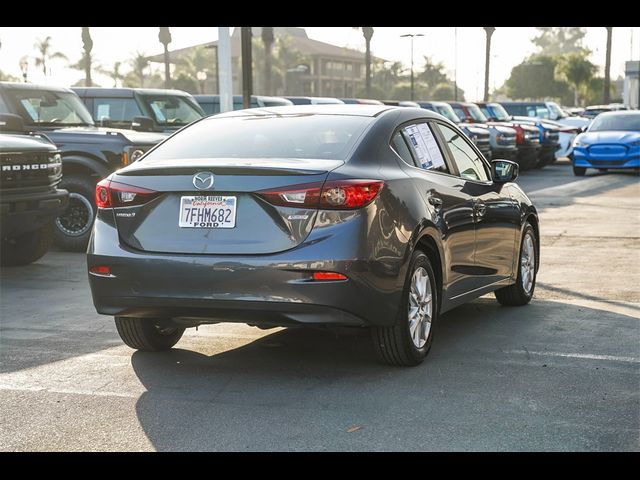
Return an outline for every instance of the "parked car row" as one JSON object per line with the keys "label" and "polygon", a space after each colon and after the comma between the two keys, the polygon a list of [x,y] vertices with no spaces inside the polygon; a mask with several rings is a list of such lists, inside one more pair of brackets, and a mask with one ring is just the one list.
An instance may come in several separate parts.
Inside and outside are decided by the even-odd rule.
{"label": "parked car row", "polygon": [[[219,95],[192,95],[178,90],[82,87],[71,89],[20,83],[0,82],[0,158],[2,162],[2,264],[27,263],[41,257],[52,240],[66,250],[85,251],[96,214],[95,184],[112,172],[136,161],[157,144],[179,129],[206,116],[220,113]],[[601,153],[589,147],[594,137],[584,135],[579,143],[573,141],[589,122],[589,118],[570,116],[554,102],[522,102],[484,103],[421,101],[382,101],[369,99],[291,96],[281,97],[253,95],[250,108],[260,108],[293,105],[352,104],[409,107],[431,110],[454,122],[487,159],[502,158],[516,161],[522,170],[540,167],[555,161],[556,156],[572,156],[572,148],[577,147],[574,169],[577,175],[583,174],[587,167],[605,168]],[[632,141],[627,147],[606,147],[615,154],[619,165],[628,165],[623,160],[638,149]],[[234,95],[233,110],[243,109],[243,96]],[[51,159],[38,164],[40,156]]]}

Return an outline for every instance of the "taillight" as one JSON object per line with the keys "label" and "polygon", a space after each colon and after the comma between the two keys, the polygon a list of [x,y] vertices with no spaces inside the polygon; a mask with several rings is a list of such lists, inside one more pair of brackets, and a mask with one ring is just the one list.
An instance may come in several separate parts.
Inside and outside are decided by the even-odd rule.
{"label": "taillight", "polygon": [[338,181],[326,182],[322,191],[319,208],[324,209],[350,209],[359,208],[367,205],[373,201],[382,189],[384,182],[371,180],[342,180]]}
{"label": "taillight", "polygon": [[275,189],[262,191],[257,194],[273,205],[280,206],[307,208],[317,208],[322,184],[320,183],[296,185],[281,189]]}
{"label": "taillight", "polygon": [[364,207],[373,201],[382,189],[384,182],[375,180],[352,179],[348,180],[328,181],[324,185],[317,183],[291,186],[286,188],[261,191],[257,194],[273,205],[280,206],[307,208],[332,209],[354,209]]}
{"label": "taillight", "polygon": [[96,184],[96,204],[98,208],[109,208],[126,207],[144,204],[161,194],[152,190],[120,183],[105,179]]}
{"label": "taillight", "polygon": [[519,144],[524,142],[524,130],[522,127],[518,126],[513,126],[513,127],[516,131],[516,143]]}

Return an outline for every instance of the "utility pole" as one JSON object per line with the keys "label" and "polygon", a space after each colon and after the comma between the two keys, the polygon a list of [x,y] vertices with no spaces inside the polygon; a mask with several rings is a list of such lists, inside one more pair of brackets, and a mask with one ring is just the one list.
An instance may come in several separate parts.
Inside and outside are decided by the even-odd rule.
{"label": "utility pole", "polygon": [[485,63],[485,75],[484,92],[483,101],[488,103],[489,99],[489,79],[490,61],[491,39],[496,27],[483,27],[486,33],[486,40]]}
{"label": "utility pole", "polygon": [[252,27],[241,27],[241,40],[242,80],[243,102],[243,106],[245,109],[250,108],[251,104],[252,86],[252,45],[251,41],[252,33]]}
{"label": "utility pole", "polygon": [[165,83],[164,84],[166,89],[170,88],[170,59],[168,47],[169,43],[171,43],[172,39],[169,27],[159,27],[159,41],[163,44],[164,50]]}
{"label": "utility pole", "polygon": [[612,27],[605,27],[607,31],[606,52],[604,83],[603,101],[604,105],[610,103],[610,75],[611,57],[612,35]]}
{"label": "utility pole", "polygon": [[399,37],[407,37],[411,38],[411,68],[410,72],[411,90],[411,100],[413,101],[415,97],[414,69],[414,37],[418,37],[425,36],[422,34],[404,34]]}
{"label": "utility pole", "polygon": [[220,112],[233,111],[233,95],[231,53],[230,42],[229,27],[218,27],[218,65],[220,105]]}
{"label": "utility pole", "polygon": [[454,101],[458,102],[458,97],[457,76],[457,27],[454,27]]}

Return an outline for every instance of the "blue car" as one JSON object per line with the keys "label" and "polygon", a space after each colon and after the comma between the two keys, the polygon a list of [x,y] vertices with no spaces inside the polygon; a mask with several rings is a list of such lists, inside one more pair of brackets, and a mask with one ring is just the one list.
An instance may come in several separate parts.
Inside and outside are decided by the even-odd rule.
{"label": "blue car", "polygon": [[590,125],[587,131],[577,136],[574,141],[573,160],[573,171],[576,176],[584,176],[587,168],[606,170],[610,168],[640,170],[640,111],[617,111],[599,114]]}

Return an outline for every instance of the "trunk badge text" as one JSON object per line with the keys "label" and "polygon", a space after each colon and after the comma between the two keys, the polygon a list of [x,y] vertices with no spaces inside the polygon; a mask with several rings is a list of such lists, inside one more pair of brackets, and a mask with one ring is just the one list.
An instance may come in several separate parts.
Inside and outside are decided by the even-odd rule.
{"label": "trunk badge text", "polygon": [[192,181],[194,187],[200,190],[208,190],[212,188],[214,184],[214,175],[210,172],[200,172],[195,174]]}

